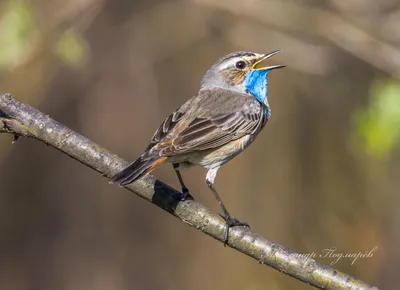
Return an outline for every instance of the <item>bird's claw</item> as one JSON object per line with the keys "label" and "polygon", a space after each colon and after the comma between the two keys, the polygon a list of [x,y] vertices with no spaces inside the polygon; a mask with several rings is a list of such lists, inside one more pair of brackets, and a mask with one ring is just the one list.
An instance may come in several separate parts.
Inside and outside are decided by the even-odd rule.
{"label": "bird's claw", "polygon": [[229,238],[229,230],[231,227],[240,226],[248,228],[250,228],[249,224],[245,222],[241,222],[238,220],[234,218],[229,215],[226,216],[220,215],[225,221],[226,222],[225,227],[226,230],[225,231],[224,241],[223,242],[225,247],[227,245]]}
{"label": "bird's claw", "polygon": [[193,199],[193,197],[191,196],[189,191],[188,188],[184,187],[183,189],[182,187],[181,201],[184,201],[188,199]]}

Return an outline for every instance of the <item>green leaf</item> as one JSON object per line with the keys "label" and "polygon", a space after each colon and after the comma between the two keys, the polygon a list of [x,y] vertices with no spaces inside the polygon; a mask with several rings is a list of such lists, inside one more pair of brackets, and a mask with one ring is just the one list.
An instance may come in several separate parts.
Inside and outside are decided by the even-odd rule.
{"label": "green leaf", "polygon": [[0,69],[8,68],[8,67],[16,65],[25,55],[29,47],[29,41],[33,33],[37,29],[34,14],[31,8],[25,1],[19,0],[10,0],[5,3],[0,12]]}
{"label": "green leaf", "polygon": [[85,65],[88,54],[88,47],[84,39],[74,32],[75,31],[70,30],[63,33],[60,37],[56,44],[55,48],[55,52],[64,62],[73,67],[77,68],[81,67]]}
{"label": "green leaf", "polygon": [[370,106],[356,112],[355,118],[357,129],[357,135],[363,139],[363,146],[365,151],[379,158],[383,159],[387,158],[392,151],[399,145],[400,137],[400,83],[392,80],[374,82],[371,89]]}

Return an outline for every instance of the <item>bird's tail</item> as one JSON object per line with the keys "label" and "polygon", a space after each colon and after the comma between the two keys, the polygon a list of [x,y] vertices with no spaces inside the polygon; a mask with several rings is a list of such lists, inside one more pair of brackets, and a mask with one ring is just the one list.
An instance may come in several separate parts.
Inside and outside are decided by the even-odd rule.
{"label": "bird's tail", "polygon": [[110,182],[115,183],[121,186],[124,186],[134,182],[152,171],[167,160],[167,157],[162,157],[157,153],[153,154],[145,152],[142,156],[111,178]]}

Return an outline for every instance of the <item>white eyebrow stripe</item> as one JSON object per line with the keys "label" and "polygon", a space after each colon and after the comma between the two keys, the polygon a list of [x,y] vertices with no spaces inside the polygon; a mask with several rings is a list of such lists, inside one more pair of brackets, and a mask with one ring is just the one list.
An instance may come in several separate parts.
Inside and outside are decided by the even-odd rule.
{"label": "white eyebrow stripe", "polygon": [[235,63],[243,59],[240,57],[235,57],[233,58],[232,58],[222,63],[221,68],[221,69],[225,69],[231,67],[235,65]]}
{"label": "white eyebrow stripe", "polygon": [[255,58],[259,58],[263,55],[261,54],[255,54],[255,56],[240,56],[234,57],[224,61],[220,66],[220,69],[226,69],[234,66],[238,61],[243,60],[249,62],[250,62]]}

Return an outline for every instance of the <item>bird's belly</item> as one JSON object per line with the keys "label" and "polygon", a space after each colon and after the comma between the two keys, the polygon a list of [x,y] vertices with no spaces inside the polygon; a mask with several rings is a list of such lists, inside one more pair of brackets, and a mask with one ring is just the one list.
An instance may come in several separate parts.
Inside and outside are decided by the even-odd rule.
{"label": "bird's belly", "polygon": [[180,163],[180,169],[184,169],[193,165],[199,165],[204,167],[208,169],[218,167],[223,165],[236,156],[249,146],[254,139],[249,135],[233,141],[223,146],[219,147],[215,149],[210,149],[202,151],[197,151],[178,156],[174,156],[168,161],[174,163]]}

